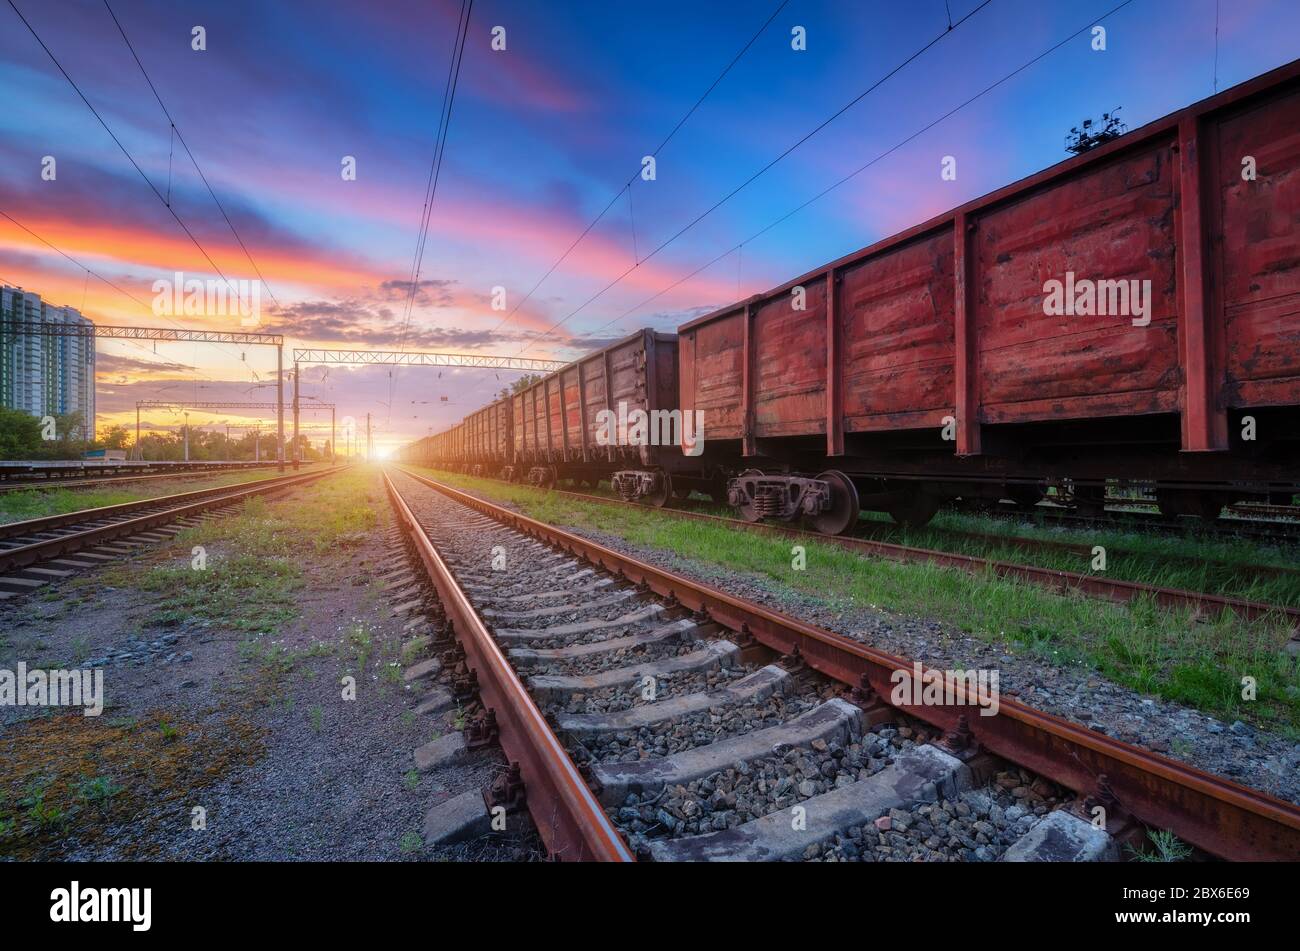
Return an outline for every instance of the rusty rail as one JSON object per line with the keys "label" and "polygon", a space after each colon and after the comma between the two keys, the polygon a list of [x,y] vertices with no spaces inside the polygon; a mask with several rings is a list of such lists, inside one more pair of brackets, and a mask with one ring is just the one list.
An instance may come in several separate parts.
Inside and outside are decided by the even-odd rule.
{"label": "rusty rail", "polygon": [[63,488],[76,489],[103,486],[113,486],[127,483],[163,480],[180,480],[210,478],[222,475],[225,471],[255,472],[261,469],[274,469],[278,465],[275,461],[255,467],[242,468],[235,470],[214,470],[210,469],[129,475],[91,476],[66,479],[44,479],[25,481],[0,481],[0,494],[4,494],[30,490],[40,491]]}
{"label": "rusty rail", "polygon": [[1151,827],[1168,829],[1195,846],[1224,859],[1294,861],[1300,856],[1300,807],[1156,753],[1131,745],[1004,697],[995,716],[973,715],[976,703],[957,688],[958,705],[942,706],[893,703],[893,672],[913,670],[911,661],[740,599],[719,590],[647,564],[586,539],[473,496],[423,476],[403,470],[413,478],[464,505],[599,566],[740,632],[783,654],[797,653],[810,667],[834,679],[869,692],[910,715],[948,731],[955,731],[962,716],[973,740],[991,752],[1019,764],[1085,796],[1115,802],[1124,811]]}
{"label": "rusty rail", "polygon": [[7,524],[0,529],[0,539],[16,538],[45,532],[49,529],[89,522],[95,523],[114,516],[138,512],[145,514],[36,541],[28,544],[0,550],[0,573],[29,566],[118,538],[138,533],[214,507],[310,482],[342,469],[331,469],[295,476],[258,480],[251,484],[240,484],[86,510]]}
{"label": "rusty rail", "polygon": [[487,629],[385,470],[385,485],[402,526],[412,540],[476,676],[484,707],[495,712],[502,747],[510,761],[518,764],[525,786],[527,806],[550,855],[565,860],[629,862],[633,857]]}
{"label": "rusty rail", "polygon": [[[88,521],[95,521],[144,510],[149,508],[183,504],[187,502],[248,488],[298,476],[274,477],[254,480],[142,499],[111,505],[96,507],[14,522],[0,524],[0,540],[43,532]],[[318,475],[323,473],[309,473],[305,475]]]}

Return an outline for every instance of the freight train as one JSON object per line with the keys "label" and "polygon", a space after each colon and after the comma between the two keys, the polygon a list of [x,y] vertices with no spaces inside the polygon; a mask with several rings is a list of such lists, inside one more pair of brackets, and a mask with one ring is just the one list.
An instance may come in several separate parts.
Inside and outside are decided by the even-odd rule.
{"label": "freight train", "polygon": [[1213,519],[1226,504],[1253,499],[1290,504],[1300,480],[1300,63],[1296,61],[750,298],[692,320],[672,334],[643,330],[476,412],[452,429],[405,447],[402,460],[545,484],[609,482],[621,496],[660,505],[696,490],[734,506],[745,519],[803,519],[826,534],[844,532],[864,509],[887,512],[900,523],[922,525],[951,498],[1037,503],[1049,490],[1082,510],[1102,508],[1108,487],[1151,490],[1164,513]]}

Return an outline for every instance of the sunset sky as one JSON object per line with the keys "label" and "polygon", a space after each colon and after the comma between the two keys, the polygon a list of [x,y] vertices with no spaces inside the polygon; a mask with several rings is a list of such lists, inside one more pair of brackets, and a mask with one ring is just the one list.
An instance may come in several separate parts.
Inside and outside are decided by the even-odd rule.
{"label": "sunset sky", "polygon": [[[791,0],[658,155],[656,181],[638,180],[509,322],[490,306],[493,286],[503,286],[512,309],[641,165],[781,2],[475,0],[406,349],[570,358],[646,325],[666,330],[1064,159],[1063,138],[1071,126],[1119,106],[1130,129],[1211,94],[1224,89],[1300,56],[1300,6],[1291,0],[1223,2],[1216,29],[1216,0],[1135,0],[1106,19],[1107,50],[1091,50],[1089,31],[703,272],[643,306],[638,306],[1120,3],[995,0],[575,316],[578,306],[947,28],[944,0],[899,3]],[[261,328],[286,334],[291,346],[397,348],[460,2],[446,0],[108,1],[265,279]],[[239,329],[237,316],[157,316],[150,307],[159,278],[216,278],[210,266],[5,0],[0,15],[0,209],[139,300],[96,280],[4,217],[0,217],[0,279],[77,308],[98,323]],[[178,142],[102,0],[13,0],[50,50],[229,279],[257,276]],[[134,420],[138,399],[268,400],[275,353],[265,348],[100,342],[99,426]],[[304,392],[338,404],[340,416],[374,414],[378,444],[390,446],[444,427],[483,403],[518,374],[403,367],[390,389],[389,368],[303,368]],[[975,10],[978,0],[949,0],[954,22]],[[957,181],[939,180],[943,155],[958,159]],[[195,24],[206,28],[206,51],[190,49]],[[806,28],[807,50],[790,49],[794,26]],[[495,26],[506,27],[507,50],[490,49]],[[343,156],[356,157],[356,181],[340,176]],[[43,157],[56,158],[57,179],[41,180]],[[228,413],[191,415],[192,422],[240,419]],[[176,419],[157,413],[147,421],[170,428]]]}

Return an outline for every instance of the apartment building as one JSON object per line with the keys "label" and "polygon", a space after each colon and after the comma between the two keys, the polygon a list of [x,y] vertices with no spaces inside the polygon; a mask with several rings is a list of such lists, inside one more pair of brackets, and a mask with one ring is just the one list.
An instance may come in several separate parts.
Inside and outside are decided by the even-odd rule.
{"label": "apartment building", "polygon": [[35,332],[39,324],[50,324],[89,328],[94,325],[74,308],[58,306],[42,301],[39,294],[11,286],[0,286],[0,405],[39,416],[80,413],[87,429],[80,436],[93,439],[95,420],[95,338],[90,334],[59,335]]}

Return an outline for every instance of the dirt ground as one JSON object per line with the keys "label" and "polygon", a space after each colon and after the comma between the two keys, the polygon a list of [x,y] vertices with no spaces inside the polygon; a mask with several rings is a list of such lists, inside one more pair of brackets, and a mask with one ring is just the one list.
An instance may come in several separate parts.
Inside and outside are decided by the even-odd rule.
{"label": "dirt ground", "polygon": [[[401,614],[394,609],[429,595],[391,581],[407,557],[397,537],[377,469],[346,472],[134,555],[118,565],[86,572],[0,606],[0,669],[90,668],[104,671],[105,710],[96,718],[68,708],[0,706],[0,859],[441,860],[526,860],[540,856],[535,835],[524,820],[514,830],[445,849],[426,848],[420,836],[426,810],[445,798],[488,783],[504,766],[498,749],[475,752],[459,763],[424,773],[413,770],[413,749],[463,725],[466,709],[435,717],[415,715],[414,708],[429,684],[404,684],[402,669],[430,654],[411,640],[432,633],[426,606]],[[203,577],[192,573],[194,542],[205,544]],[[348,676],[355,679],[355,699],[345,699]],[[284,546],[301,529],[305,542]],[[352,521],[339,529],[341,507]]]}

